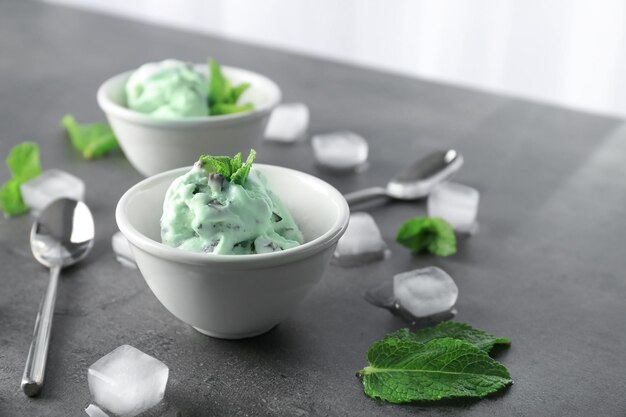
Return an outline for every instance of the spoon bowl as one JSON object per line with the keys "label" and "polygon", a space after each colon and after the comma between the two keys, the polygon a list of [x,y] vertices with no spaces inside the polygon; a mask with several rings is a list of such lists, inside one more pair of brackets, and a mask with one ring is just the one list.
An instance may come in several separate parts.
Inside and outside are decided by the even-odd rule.
{"label": "spoon bowl", "polygon": [[433,152],[418,160],[395,175],[388,183],[386,187],[374,187],[350,193],[344,196],[350,206],[359,204],[383,197],[401,200],[415,200],[427,196],[435,186],[451,177],[463,164],[463,156],[456,151],[451,149]]}
{"label": "spoon bowl", "polygon": [[21,387],[25,394],[32,397],[39,393],[43,385],[46,361],[59,276],[61,268],[74,264],[85,258],[92,248],[94,239],[94,226],[93,217],[88,207],[82,202],[66,198],[54,201],[44,209],[33,225],[30,237],[32,251],[35,258],[42,264],[50,269],[50,279],[36,319],[32,342],[30,347],[22,380]]}
{"label": "spoon bowl", "polygon": [[45,208],[33,225],[30,238],[31,248],[34,257],[43,265],[49,267],[57,266],[64,267],[74,264],[86,257],[93,245],[94,231],[94,224],[92,215],[85,203],[71,199],[63,198],[55,201]]}

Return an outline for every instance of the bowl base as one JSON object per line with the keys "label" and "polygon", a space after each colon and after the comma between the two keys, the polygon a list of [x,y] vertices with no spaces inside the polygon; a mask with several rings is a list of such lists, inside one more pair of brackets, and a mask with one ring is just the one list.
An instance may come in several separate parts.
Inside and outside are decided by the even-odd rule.
{"label": "bowl base", "polygon": [[190,326],[192,327],[201,334],[215,338],[222,339],[234,340],[241,339],[250,338],[258,336],[268,332],[278,325],[274,325],[270,327],[259,331],[240,333],[227,333],[215,332],[198,328],[194,326]]}

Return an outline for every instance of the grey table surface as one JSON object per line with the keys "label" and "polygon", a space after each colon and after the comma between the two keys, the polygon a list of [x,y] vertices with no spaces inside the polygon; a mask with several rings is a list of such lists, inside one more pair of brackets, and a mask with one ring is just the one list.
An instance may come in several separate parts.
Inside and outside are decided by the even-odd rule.
{"label": "grey table surface", "polygon": [[[25,398],[19,385],[38,305],[46,284],[46,271],[31,258],[28,241],[31,216],[0,221],[0,416],[80,416],[88,403],[87,366],[119,345],[128,343],[164,361],[171,369],[167,392],[168,403],[187,416],[402,416],[414,415],[511,416],[622,416],[626,414],[625,380],[626,358],[626,219],[626,127],[621,120],[372,71],[248,45],[34,2],[0,2],[0,154],[3,158],[14,144],[30,139],[41,144],[43,167],[64,169],[82,178],[87,185],[86,200],[95,214],[97,239],[93,253],[81,266],[64,272],[60,285],[45,387],[39,399]],[[142,178],[119,152],[97,161],[84,161],[71,147],[57,123],[69,111],[82,121],[105,120],[95,101],[96,89],[105,78],[149,61],[172,57],[201,62],[208,54],[227,64],[249,68],[272,77],[282,87],[285,101],[303,101],[311,107],[311,133],[352,129],[370,140],[370,166],[365,172],[341,176],[328,174],[315,167],[309,142],[286,147],[264,142],[258,146],[259,161],[296,168],[320,176],[344,192],[384,183],[394,171],[430,150],[453,147],[465,154],[466,164],[456,179],[481,191],[478,234],[460,242],[458,254],[446,259],[413,255],[394,243],[394,232],[403,220],[426,213],[423,202],[369,207],[393,253],[389,260],[347,270],[331,265],[322,280],[292,317],[264,336],[242,341],[222,341],[203,336],[170,315],[151,293],[138,272],[123,267],[113,259],[109,240],[116,230],[114,207],[124,191]],[[513,340],[513,345],[498,358],[511,370],[515,384],[502,394],[477,402],[403,406],[386,404],[366,398],[355,372],[364,366],[368,345],[405,324],[364,301],[363,292],[397,273],[426,265],[438,265],[453,275],[460,289],[457,319]],[[2,166],[0,176],[5,181],[9,172]]]}

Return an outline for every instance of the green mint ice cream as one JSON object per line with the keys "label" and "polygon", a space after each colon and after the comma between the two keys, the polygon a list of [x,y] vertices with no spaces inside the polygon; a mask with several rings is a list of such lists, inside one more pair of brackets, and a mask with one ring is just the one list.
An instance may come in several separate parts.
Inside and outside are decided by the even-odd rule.
{"label": "green mint ice cream", "polygon": [[174,180],[166,193],[161,221],[161,237],[164,244],[186,250],[217,254],[253,254],[273,252],[291,248],[303,244],[303,236],[290,213],[274,193],[268,189],[265,177],[259,172],[255,170],[250,171],[249,176],[243,179],[243,185],[230,181],[220,174],[207,172],[199,161],[189,172]]}
{"label": "green mint ice cream", "polygon": [[209,112],[208,103],[208,81],[206,76],[194,69],[191,64],[175,60],[167,60],[157,63],[150,63],[143,65],[132,74],[126,84],[127,105],[132,110],[163,119],[172,119],[188,117],[206,116]]}

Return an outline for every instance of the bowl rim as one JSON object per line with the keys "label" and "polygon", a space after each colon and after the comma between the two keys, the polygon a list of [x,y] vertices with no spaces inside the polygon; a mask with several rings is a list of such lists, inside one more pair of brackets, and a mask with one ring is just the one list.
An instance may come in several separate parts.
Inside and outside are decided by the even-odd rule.
{"label": "bowl rim", "polygon": [[160,173],[144,179],[133,186],[125,192],[117,203],[115,216],[118,227],[131,244],[152,255],[178,263],[202,265],[242,266],[246,267],[255,266],[268,266],[291,263],[310,256],[323,250],[336,243],[346,230],[349,221],[350,209],[343,195],[334,187],[325,181],[308,173],[281,166],[255,163],[254,167],[264,170],[277,170],[304,178],[317,184],[327,190],[330,197],[339,207],[337,218],[330,228],[321,235],[310,241],[296,247],[273,253],[237,255],[210,254],[188,251],[171,247],[150,238],[137,230],[130,222],[126,213],[126,208],[130,199],[138,193],[148,189],[152,184],[160,181],[165,177],[182,175],[193,167],[178,168]]}
{"label": "bowl rim", "polygon": [[[266,104],[249,111],[226,115],[188,117],[177,119],[161,119],[135,111],[118,104],[111,100],[108,93],[112,87],[123,80],[127,80],[137,68],[125,71],[109,78],[102,83],[97,91],[97,102],[101,109],[105,113],[136,124],[169,128],[214,125],[224,125],[237,124],[244,120],[250,120],[260,118],[266,115],[281,102],[282,92],[279,86],[270,78],[262,74],[242,68],[222,65],[222,69],[225,74],[236,72],[244,76],[262,79],[269,87],[270,99]],[[197,64],[193,67],[204,69],[208,68],[207,64]]]}

